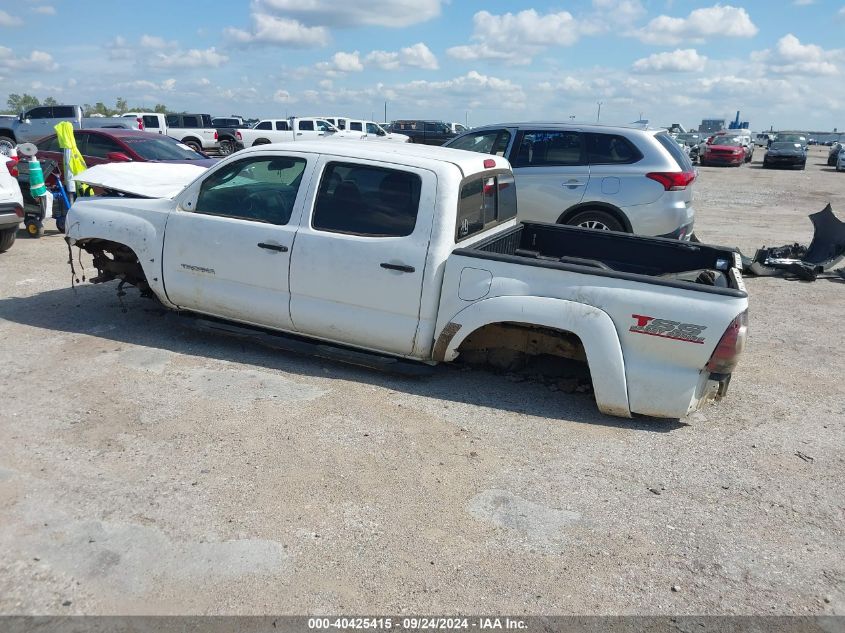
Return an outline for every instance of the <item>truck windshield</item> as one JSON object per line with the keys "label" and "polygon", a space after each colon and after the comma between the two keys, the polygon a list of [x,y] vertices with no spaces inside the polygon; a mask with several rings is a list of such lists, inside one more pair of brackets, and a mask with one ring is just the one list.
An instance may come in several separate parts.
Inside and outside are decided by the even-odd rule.
{"label": "truck windshield", "polygon": [[169,138],[139,138],[125,137],[120,139],[125,143],[135,152],[144,159],[152,161],[201,160],[205,158],[203,155],[193,150],[189,147]]}

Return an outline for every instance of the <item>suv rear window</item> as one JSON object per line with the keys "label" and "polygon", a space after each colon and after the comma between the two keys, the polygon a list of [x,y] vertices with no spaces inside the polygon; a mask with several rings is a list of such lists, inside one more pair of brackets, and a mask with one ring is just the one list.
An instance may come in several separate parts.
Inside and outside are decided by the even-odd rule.
{"label": "suv rear window", "polygon": [[588,161],[591,165],[612,164],[629,164],[637,162],[643,158],[642,153],[627,139],[620,135],[597,133],[587,133],[586,138]]}
{"label": "suv rear window", "polygon": [[674,140],[665,132],[655,134],[655,137],[668,152],[676,162],[682,171],[693,171],[694,169],[692,164],[688,156]]}
{"label": "suv rear window", "polygon": [[512,173],[501,173],[493,176],[489,175],[473,177],[461,186],[458,208],[456,234],[456,242],[459,242],[516,216],[517,209],[515,184]]}

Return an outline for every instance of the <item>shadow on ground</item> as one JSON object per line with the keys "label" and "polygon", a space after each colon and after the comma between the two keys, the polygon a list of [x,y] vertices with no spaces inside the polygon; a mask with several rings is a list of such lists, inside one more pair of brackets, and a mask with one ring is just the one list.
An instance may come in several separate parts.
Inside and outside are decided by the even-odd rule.
{"label": "shadow on ground", "polygon": [[680,421],[640,417],[633,419],[614,418],[600,414],[591,395],[554,393],[541,384],[526,382],[515,384],[502,375],[482,370],[462,371],[452,363],[436,366],[430,377],[412,378],[326,360],[321,358],[273,349],[252,342],[201,332],[187,326],[192,320],[163,309],[154,301],[141,298],[133,288],[121,299],[117,297],[115,283],[100,286],[84,285],[53,290],[29,296],[0,299],[0,319],[48,330],[81,334],[124,343],[161,349],[185,355],[249,364],[306,376],[328,377],[373,385],[420,396],[505,410],[556,420],[563,419],[618,428],[664,433],[687,426]]}

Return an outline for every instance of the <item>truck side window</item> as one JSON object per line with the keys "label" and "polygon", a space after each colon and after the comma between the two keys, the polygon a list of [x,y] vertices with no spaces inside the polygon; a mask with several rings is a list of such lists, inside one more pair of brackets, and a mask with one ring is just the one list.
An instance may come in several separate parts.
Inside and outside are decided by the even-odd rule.
{"label": "truck side window", "polygon": [[289,222],[306,164],[305,158],[277,156],[244,159],[229,164],[212,174],[202,183],[195,207],[195,213],[240,219],[285,226]]}
{"label": "truck side window", "polygon": [[52,111],[52,118],[74,118],[77,116],[76,109],[72,106],[53,106]]}
{"label": "truck side window", "polygon": [[179,123],[179,115],[166,115],[166,125],[169,127],[173,127],[177,128],[182,127]]}
{"label": "truck side window", "polygon": [[275,124],[275,129],[278,131],[287,131],[290,129],[288,123],[285,121],[276,121]]}
{"label": "truck side window", "polygon": [[300,120],[299,123],[299,131],[314,131],[315,127],[314,126],[314,121],[310,120]]}
{"label": "truck side window", "polygon": [[264,130],[272,130],[272,122],[268,121],[261,121],[255,128],[255,129]]}
{"label": "truck side window", "polygon": [[52,108],[48,106],[42,106],[40,107],[32,108],[31,110],[27,111],[25,117],[31,119],[38,119],[51,118],[52,114]]}
{"label": "truck side window", "polygon": [[183,115],[183,127],[188,128],[198,128],[203,127],[199,116],[193,115]]}
{"label": "truck side window", "polygon": [[154,129],[152,128],[159,129],[159,121],[158,117],[146,115],[147,116],[143,116],[143,121],[145,129]]}
{"label": "truck side window", "polygon": [[350,122],[349,127],[350,131],[363,131],[362,124],[361,122]]}
{"label": "truck side window", "polygon": [[456,233],[456,243],[515,217],[517,212],[516,191],[513,176],[509,173],[501,173],[494,176],[475,177],[464,182],[461,188],[458,209]]}
{"label": "truck side window", "polygon": [[421,192],[421,178],[416,174],[404,171],[356,164],[338,163],[328,163],[323,174],[315,205],[312,226],[316,230],[373,237],[400,237],[410,235],[416,224]]}

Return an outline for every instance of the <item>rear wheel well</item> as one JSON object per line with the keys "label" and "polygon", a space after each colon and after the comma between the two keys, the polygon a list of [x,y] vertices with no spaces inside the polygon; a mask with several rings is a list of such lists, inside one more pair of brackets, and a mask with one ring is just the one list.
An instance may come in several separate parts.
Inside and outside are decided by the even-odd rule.
{"label": "rear wheel well", "polygon": [[610,214],[622,224],[626,232],[633,232],[631,224],[626,215],[619,209],[613,205],[600,203],[585,203],[587,204],[578,205],[567,210],[560,216],[557,223],[562,224],[567,224],[571,218],[581,213],[589,211],[601,211]]}
{"label": "rear wheel well", "polygon": [[522,373],[552,381],[562,378],[583,378],[586,383],[590,381],[589,365],[584,346],[580,338],[572,332],[524,323],[504,322],[485,325],[474,331],[463,340],[458,347],[459,358],[469,365],[485,365],[503,371]]}
{"label": "rear wheel well", "polygon": [[255,146],[267,144],[271,144],[271,140],[264,138],[259,138],[254,141],[252,145],[253,147]]}

